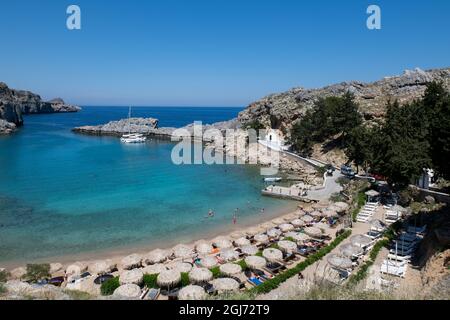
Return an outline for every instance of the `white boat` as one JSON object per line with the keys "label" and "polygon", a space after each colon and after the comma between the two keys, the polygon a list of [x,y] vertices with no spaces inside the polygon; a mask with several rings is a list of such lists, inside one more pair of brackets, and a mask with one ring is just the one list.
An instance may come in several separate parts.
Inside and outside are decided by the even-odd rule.
{"label": "white boat", "polygon": [[130,123],[131,115],[131,106],[129,109],[129,113],[128,117],[129,121],[129,127],[130,129],[128,134],[122,135],[121,140],[121,142],[129,144],[132,144],[145,143],[147,139],[144,135],[137,133],[131,133]]}
{"label": "white boat", "polygon": [[278,177],[267,177],[269,178],[265,178],[264,181],[267,182],[278,182],[282,181],[282,178]]}

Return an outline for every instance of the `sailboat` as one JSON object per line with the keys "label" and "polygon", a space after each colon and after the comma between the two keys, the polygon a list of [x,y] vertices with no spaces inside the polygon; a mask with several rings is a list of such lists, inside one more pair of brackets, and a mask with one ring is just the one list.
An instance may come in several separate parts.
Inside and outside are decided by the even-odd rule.
{"label": "sailboat", "polygon": [[129,108],[128,120],[129,122],[128,127],[129,125],[129,133],[121,136],[121,142],[129,144],[145,143],[146,142],[146,138],[144,135],[137,133],[131,133],[131,105]]}

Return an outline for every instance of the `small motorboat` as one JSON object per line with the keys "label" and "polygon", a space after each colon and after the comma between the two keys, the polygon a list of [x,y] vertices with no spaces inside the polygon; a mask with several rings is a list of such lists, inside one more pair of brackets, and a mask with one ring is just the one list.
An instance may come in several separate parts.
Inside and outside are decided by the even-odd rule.
{"label": "small motorboat", "polygon": [[282,178],[280,177],[266,177],[268,178],[264,178],[264,182],[270,183],[275,182],[281,182],[282,180]]}

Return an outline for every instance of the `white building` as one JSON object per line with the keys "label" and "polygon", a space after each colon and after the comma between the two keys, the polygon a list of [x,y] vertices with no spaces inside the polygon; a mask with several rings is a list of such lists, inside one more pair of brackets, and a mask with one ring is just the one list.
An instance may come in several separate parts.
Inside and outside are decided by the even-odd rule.
{"label": "white building", "polygon": [[434,171],[431,169],[423,169],[423,173],[418,180],[417,185],[420,188],[425,189],[429,189],[432,183],[432,179],[434,176]]}
{"label": "white building", "polygon": [[272,149],[280,151],[281,150],[287,150],[289,146],[286,146],[284,137],[281,131],[277,129],[268,129],[266,132],[265,136],[260,139],[259,142],[264,145],[269,147]]}

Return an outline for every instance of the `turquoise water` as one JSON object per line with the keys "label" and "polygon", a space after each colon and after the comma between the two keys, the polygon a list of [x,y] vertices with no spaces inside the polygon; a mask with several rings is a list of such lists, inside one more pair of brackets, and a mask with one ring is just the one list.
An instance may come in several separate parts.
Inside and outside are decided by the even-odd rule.
{"label": "turquoise water", "polygon": [[[142,145],[123,145],[117,138],[84,136],[72,133],[70,129],[76,126],[91,124],[98,124],[127,117],[128,108],[85,107],[81,113],[26,116],[25,125],[18,133],[8,137],[0,137],[0,262],[40,260],[51,257],[120,249],[129,247],[192,240],[231,225],[233,211],[239,207],[239,223],[260,215],[261,207],[268,212],[287,204],[279,200],[261,197],[260,193],[263,183],[257,167],[237,165],[189,165],[177,166],[172,164],[170,156],[174,145],[170,141],[154,140]],[[160,126],[182,126],[197,120],[209,123],[231,119],[242,109],[236,108],[135,108],[132,115],[160,118]],[[211,207],[217,213],[214,219],[203,218]]]}

